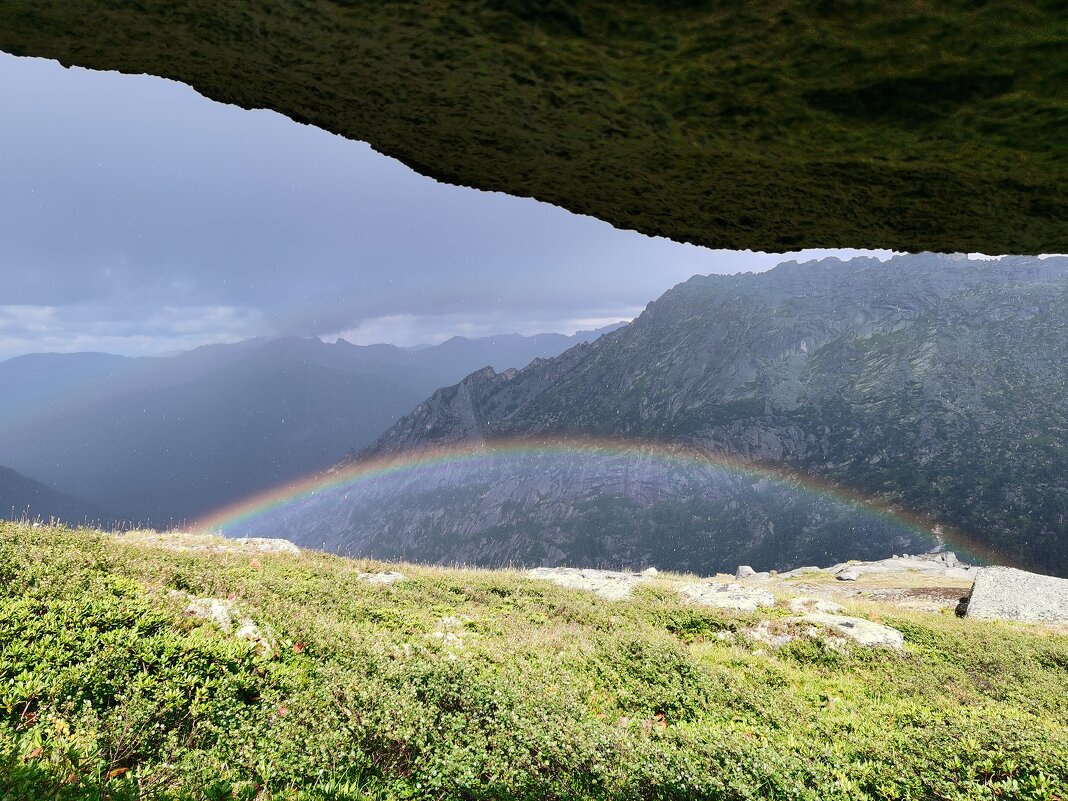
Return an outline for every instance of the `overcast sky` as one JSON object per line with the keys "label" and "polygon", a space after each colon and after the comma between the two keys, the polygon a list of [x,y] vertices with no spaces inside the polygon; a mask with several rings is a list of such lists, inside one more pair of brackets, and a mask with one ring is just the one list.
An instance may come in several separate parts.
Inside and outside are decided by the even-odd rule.
{"label": "overcast sky", "polygon": [[[209,101],[183,85],[155,78],[65,69],[53,61],[0,56],[0,358],[41,350],[101,350],[129,354],[154,353],[261,335],[344,336],[352,342],[434,343],[454,334],[571,332],[635,316],[647,302],[692,274],[766,269],[784,259],[776,255],[713,251],[621,230],[540,202],[439,184],[372,150],[366,144],[349,141],[266,111],[249,112]],[[803,251],[799,259],[855,251]]]}

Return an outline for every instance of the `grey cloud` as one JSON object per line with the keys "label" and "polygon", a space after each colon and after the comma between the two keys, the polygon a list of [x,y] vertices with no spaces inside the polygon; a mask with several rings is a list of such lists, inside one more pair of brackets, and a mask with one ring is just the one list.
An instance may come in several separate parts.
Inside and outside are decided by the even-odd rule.
{"label": "grey cloud", "polygon": [[330,334],[362,327],[387,317],[427,319],[409,330],[441,333],[442,324],[476,329],[488,320],[565,327],[569,320],[628,313],[692,274],[768,268],[778,259],[762,254],[716,252],[638,235],[531,200],[443,185],[418,175],[367,147],[265,112],[249,112],[207,101],[186,87],[159,79],[65,69],[53,62],[0,55],[0,104],[5,116],[0,145],[0,306],[56,307],[47,335],[24,327],[34,314],[8,315],[0,357],[28,348],[52,347],[65,336],[80,344],[98,341],[119,350],[135,350],[201,338],[262,334]]}

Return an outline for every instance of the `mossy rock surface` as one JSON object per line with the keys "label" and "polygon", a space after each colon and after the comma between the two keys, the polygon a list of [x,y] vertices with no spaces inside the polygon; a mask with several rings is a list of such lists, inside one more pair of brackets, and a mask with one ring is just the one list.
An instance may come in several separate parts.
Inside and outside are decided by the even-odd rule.
{"label": "mossy rock surface", "polygon": [[250,108],[265,107],[371,145],[428,175],[449,182],[537,198],[629,228],[716,247],[785,250],[808,246],[890,247],[895,249],[1021,253],[1068,252],[1068,5],[1014,0],[879,3],[814,1],[741,4],[710,0],[452,0],[376,2],[311,0],[216,3],[169,0],[15,0],[0,6],[0,50],[59,59],[66,64],[164,76],[188,83],[208,97]]}

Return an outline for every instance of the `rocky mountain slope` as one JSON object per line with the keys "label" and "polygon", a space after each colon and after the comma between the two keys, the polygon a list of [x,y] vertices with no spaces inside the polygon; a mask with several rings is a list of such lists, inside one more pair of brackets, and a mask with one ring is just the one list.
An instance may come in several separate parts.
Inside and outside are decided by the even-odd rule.
{"label": "rocky mountain slope", "polygon": [[602,333],[604,329],[575,334],[507,335],[479,338],[455,337],[442,344],[414,351],[387,345],[360,346],[302,338],[256,339],[229,345],[213,345],[167,357],[129,358],[97,353],[33,354],[0,363],[0,463],[115,511],[121,519],[161,525],[190,518],[265,488],[331,466],[353,446],[367,444],[434,390],[488,364],[501,369],[528,364],[534,357],[554,355]]}
{"label": "rocky mountain slope", "polygon": [[[1004,558],[1068,574],[1068,366],[1068,259],[1011,258],[988,262],[925,254],[879,262],[871,259],[783,265],[765,274],[694,277],[650,304],[634,324],[519,371],[481,371],[435,394],[350,462],[512,438],[606,437],[637,443],[627,455],[606,454],[494,456],[404,473],[388,481],[363,482],[283,512],[285,525],[311,542],[358,552],[415,559],[669,566],[709,573],[747,561],[771,569],[850,558],[877,558],[917,548],[925,534],[914,526],[868,514],[828,495],[848,487],[892,510],[916,512],[965,534],[976,550],[994,549]],[[655,443],[682,445],[749,464],[784,468],[801,479],[780,481],[662,458]],[[824,482],[822,489],[805,486],[805,475]],[[265,518],[256,525],[269,528],[280,520]]]}

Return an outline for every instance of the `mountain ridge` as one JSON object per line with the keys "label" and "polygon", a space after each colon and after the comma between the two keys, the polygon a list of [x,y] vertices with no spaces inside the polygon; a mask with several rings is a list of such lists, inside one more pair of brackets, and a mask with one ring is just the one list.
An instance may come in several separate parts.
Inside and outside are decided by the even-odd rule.
{"label": "mountain ridge", "polygon": [[172,357],[127,357],[104,354],[34,354],[0,362],[0,384],[9,389],[0,396],[0,462],[75,496],[92,498],[127,521],[164,526],[179,523],[270,487],[330,466],[353,446],[369,442],[436,388],[488,363],[501,368],[557,352],[601,330],[575,334],[463,338],[443,350],[434,347],[414,353],[391,345],[362,346],[295,337],[259,338],[232,344],[207,345]]}
{"label": "mountain ridge", "polygon": [[[518,371],[477,370],[455,386],[440,389],[368,447],[342,461],[340,468],[367,459],[498,439],[585,436],[675,443],[757,464],[768,463],[852,489],[878,501],[963,530],[981,547],[1000,548],[1015,559],[1064,574],[1068,517],[1066,372],[1061,354],[1068,348],[1068,259],[1013,257],[988,262],[920,253],[883,262],[866,259],[785,265],[763,274],[691,278],[652,302],[633,324]],[[325,499],[284,520],[295,529],[307,524],[316,540],[385,557],[506,564],[510,554],[521,561],[640,564],[654,554],[678,569],[715,570],[752,559],[774,568],[797,566],[796,560],[887,556],[915,535],[852,523],[814,500],[776,499],[795,510],[784,518],[739,478],[708,478],[719,489],[699,491],[695,476],[651,468],[639,453],[632,468],[679,491],[675,506],[630,496],[617,520],[604,503],[584,513],[573,501],[595,502],[567,485],[594,467],[559,465],[556,476],[540,483],[524,468],[475,471],[465,478],[477,490],[464,503],[456,477],[405,487],[426,497],[401,504],[362,488],[347,501]],[[718,498],[686,540],[665,521]],[[494,507],[511,508],[523,481],[535,483],[546,497],[522,499],[518,514],[492,513]],[[741,493],[749,507],[728,513],[730,492]],[[489,561],[480,561],[480,547],[494,552]]]}
{"label": "mountain ridge", "polygon": [[13,520],[43,521],[76,525],[90,523],[96,525],[107,525],[114,522],[113,516],[89,502],[70,496],[47,485],[29,478],[7,467],[0,466],[0,518]]}

